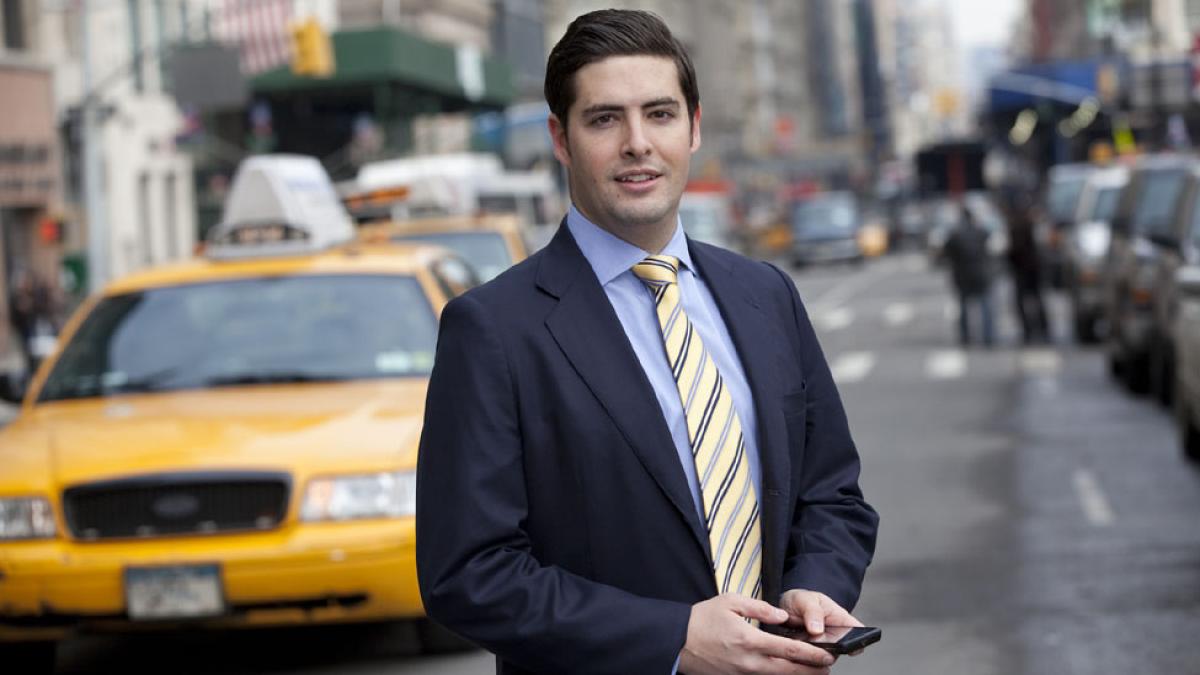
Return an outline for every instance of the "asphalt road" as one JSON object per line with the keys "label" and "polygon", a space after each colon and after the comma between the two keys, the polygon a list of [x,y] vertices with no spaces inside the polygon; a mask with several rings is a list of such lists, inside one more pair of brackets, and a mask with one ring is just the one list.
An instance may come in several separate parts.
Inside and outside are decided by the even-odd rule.
{"label": "asphalt road", "polygon": [[[879,549],[855,615],[884,629],[883,641],[834,668],[843,675],[1080,675],[1101,672],[1200,674],[1200,485],[1200,470],[1181,459],[1169,414],[1148,401],[1126,395],[1108,376],[1100,352],[1074,347],[1060,319],[1056,345],[1031,349],[1019,348],[1004,289],[998,289],[1001,344],[992,350],[958,348],[946,280],[918,255],[897,255],[859,267],[804,269],[796,277],[840,386],[863,459],[865,493],[882,515]],[[328,673],[484,674],[493,672],[493,657],[483,652],[437,657],[420,655],[409,626],[124,638],[79,638],[63,646],[59,672]]]}

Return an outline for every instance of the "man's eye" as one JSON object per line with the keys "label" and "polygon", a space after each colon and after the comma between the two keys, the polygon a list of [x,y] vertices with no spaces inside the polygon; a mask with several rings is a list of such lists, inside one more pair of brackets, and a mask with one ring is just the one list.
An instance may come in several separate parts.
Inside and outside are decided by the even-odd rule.
{"label": "man's eye", "polygon": [[655,119],[661,120],[665,120],[670,119],[674,117],[674,113],[670,111],[666,110],[659,110],[651,112],[651,117]]}
{"label": "man's eye", "polygon": [[608,124],[612,122],[614,118],[612,115],[605,114],[596,117],[591,120],[590,124],[593,126],[603,126]]}

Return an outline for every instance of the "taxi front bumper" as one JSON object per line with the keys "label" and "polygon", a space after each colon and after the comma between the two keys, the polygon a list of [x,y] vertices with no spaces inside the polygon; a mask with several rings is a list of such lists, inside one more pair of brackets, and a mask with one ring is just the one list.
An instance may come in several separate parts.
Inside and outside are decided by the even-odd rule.
{"label": "taxi front bumper", "polygon": [[[199,624],[219,628],[383,620],[424,616],[416,575],[414,519],[292,524],[276,532],[119,542],[83,543],[64,540],[13,542],[0,545],[0,641],[54,638],[74,628],[121,631],[141,628]],[[130,568],[216,564],[224,597],[225,611],[216,617],[195,620],[142,622],[129,619],[125,594],[125,571]]]}

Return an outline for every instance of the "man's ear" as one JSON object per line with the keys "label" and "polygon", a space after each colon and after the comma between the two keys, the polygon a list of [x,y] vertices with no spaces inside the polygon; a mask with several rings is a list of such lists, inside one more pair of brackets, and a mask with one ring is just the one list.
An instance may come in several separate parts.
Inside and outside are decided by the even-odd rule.
{"label": "man's ear", "polygon": [[565,167],[569,168],[570,160],[570,154],[568,144],[566,125],[556,115],[550,114],[547,121],[548,129],[553,143],[554,153],[557,160]]}
{"label": "man's ear", "polygon": [[691,144],[691,152],[694,153],[701,147],[701,107],[698,102],[692,121],[691,128],[692,139]]}

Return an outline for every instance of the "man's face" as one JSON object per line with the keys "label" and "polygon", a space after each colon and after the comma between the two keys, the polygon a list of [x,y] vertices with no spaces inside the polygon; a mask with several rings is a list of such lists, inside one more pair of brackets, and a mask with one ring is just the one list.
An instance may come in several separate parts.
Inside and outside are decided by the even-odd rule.
{"label": "man's face", "polygon": [[619,56],[592,63],[576,71],[574,78],[575,100],[564,122],[551,115],[549,124],[558,160],[568,169],[572,202],[589,220],[627,240],[643,232],[673,232],[680,198],[688,179],[690,156],[700,145],[700,110],[690,121],[674,60],[655,56]]}

